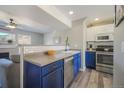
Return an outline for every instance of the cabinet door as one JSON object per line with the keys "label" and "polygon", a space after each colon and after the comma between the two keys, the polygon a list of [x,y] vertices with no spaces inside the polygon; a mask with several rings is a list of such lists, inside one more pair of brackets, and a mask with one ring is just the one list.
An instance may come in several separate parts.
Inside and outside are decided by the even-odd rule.
{"label": "cabinet door", "polygon": [[40,88],[41,86],[41,78],[40,80],[41,74],[41,68],[28,62],[25,62],[24,69],[25,67],[24,72],[24,79],[25,83],[24,81],[24,87],[29,88]]}
{"label": "cabinet door", "polygon": [[93,27],[89,28],[88,27],[86,34],[86,41],[95,41],[95,28]]}
{"label": "cabinet door", "polygon": [[100,34],[104,34],[111,33],[111,35],[114,31],[114,25],[112,24],[110,24],[108,25],[96,26],[88,28],[86,33],[86,37],[87,41],[96,41],[96,35]]}
{"label": "cabinet door", "polygon": [[86,67],[89,68],[95,68],[96,66],[96,53],[94,52],[86,52]]}
{"label": "cabinet door", "polygon": [[78,74],[80,70],[81,66],[81,54],[80,53],[75,55],[74,56],[73,64],[74,66],[74,77],[75,79]]}
{"label": "cabinet door", "polygon": [[80,71],[81,65],[81,54],[79,52],[78,57],[78,68]]}
{"label": "cabinet door", "polygon": [[97,34],[104,33],[113,33],[114,31],[114,25],[112,24],[108,24],[110,25],[106,25],[98,26],[96,27],[97,33]]}
{"label": "cabinet door", "polygon": [[64,78],[63,67],[59,68],[52,72],[42,78],[42,82],[43,88],[63,88],[64,86]]}
{"label": "cabinet door", "polygon": [[79,71],[78,68],[78,58],[74,58],[74,63],[73,61],[74,65],[73,63],[74,67],[74,78],[76,78],[76,76],[77,76]]}

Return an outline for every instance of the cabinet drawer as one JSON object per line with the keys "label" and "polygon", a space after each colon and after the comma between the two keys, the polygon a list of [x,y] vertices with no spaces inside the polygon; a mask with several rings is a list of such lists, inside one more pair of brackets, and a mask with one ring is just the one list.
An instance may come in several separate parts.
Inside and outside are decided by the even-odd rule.
{"label": "cabinet drawer", "polygon": [[42,67],[42,76],[46,75],[47,74],[60,67],[63,66],[64,63],[63,60],[61,60],[56,62],[55,62],[46,66]]}

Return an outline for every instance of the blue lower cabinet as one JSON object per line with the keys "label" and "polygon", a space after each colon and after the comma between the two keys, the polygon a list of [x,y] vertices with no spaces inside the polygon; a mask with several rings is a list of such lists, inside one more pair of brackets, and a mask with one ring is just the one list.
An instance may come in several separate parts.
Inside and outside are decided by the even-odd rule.
{"label": "blue lower cabinet", "polygon": [[75,79],[78,73],[78,60],[76,59],[74,59],[74,64],[73,62],[74,66],[73,70],[74,68],[74,77]]}
{"label": "blue lower cabinet", "polygon": [[64,68],[63,61],[60,60],[60,61],[55,62],[46,66],[42,67],[37,66],[28,62],[25,62],[24,71],[24,87],[29,88],[63,88],[64,86],[64,70],[63,72]]}
{"label": "blue lower cabinet", "polygon": [[76,55],[75,53],[73,62],[74,66],[74,78],[76,78],[78,74],[81,67],[81,54],[79,53],[77,54]]}
{"label": "blue lower cabinet", "polygon": [[86,51],[86,52],[85,56],[86,54],[85,58],[86,56],[85,61],[86,59],[85,63],[86,61],[86,66],[87,68],[91,68],[95,69],[96,67],[96,52],[94,52]]}
{"label": "blue lower cabinet", "polygon": [[79,52],[78,57],[78,67],[80,71],[81,65],[81,54]]}
{"label": "blue lower cabinet", "polygon": [[28,62],[23,63],[25,64],[24,69],[24,87],[27,88],[40,88],[41,86],[41,78],[40,80],[41,74],[41,68]]}
{"label": "blue lower cabinet", "polygon": [[64,81],[63,72],[63,68],[60,68],[58,69],[43,77],[42,80],[43,88],[63,88],[64,86]]}

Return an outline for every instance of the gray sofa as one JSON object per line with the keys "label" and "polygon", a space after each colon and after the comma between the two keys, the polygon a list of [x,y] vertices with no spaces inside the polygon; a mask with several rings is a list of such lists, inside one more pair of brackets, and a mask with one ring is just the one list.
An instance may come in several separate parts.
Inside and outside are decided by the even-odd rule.
{"label": "gray sofa", "polygon": [[7,77],[8,87],[11,88],[20,88],[20,56],[18,55],[13,55],[12,54],[11,59],[13,62],[14,63],[10,66],[9,67],[7,73]]}
{"label": "gray sofa", "polygon": [[10,59],[7,60],[5,57],[5,60],[3,56],[2,55],[3,58],[0,58],[1,59],[0,66],[0,88],[20,88],[20,56],[18,55],[12,55]]}

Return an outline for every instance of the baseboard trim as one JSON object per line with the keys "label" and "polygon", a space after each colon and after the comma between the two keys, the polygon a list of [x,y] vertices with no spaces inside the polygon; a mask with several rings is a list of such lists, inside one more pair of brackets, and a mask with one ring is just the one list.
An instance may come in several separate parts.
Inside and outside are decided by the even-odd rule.
{"label": "baseboard trim", "polygon": [[80,68],[80,71],[85,71],[86,69],[86,67],[82,67],[84,68]]}

